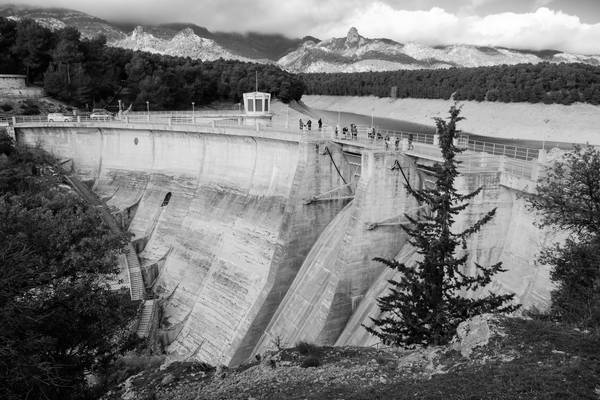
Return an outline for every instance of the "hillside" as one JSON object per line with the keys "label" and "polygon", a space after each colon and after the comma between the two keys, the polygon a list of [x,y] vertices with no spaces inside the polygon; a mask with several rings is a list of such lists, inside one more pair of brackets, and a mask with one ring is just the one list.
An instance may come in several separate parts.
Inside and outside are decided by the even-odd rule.
{"label": "hillside", "polygon": [[27,18],[35,20],[43,26],[53,30],[61,29],[67,26],[71,26],[76,28],[81,32],[82,36],[90,38],[101,34],[105,35],[109,42],[125,38],[124,32],[108,22],[85,13],[70,9],[58,8],[42,8],[29,6],[8,4],[10,5],[0,5],[0,16],[19,20]]}
{"label": "hillside", "polygon": [[112,23],[75,10],[15,5],[0,6],[0,16],[16,19],[30,18],[53,30],[71,26],[77,28],[87,39],[102,33],[106,36],[109,44],[114,46],[160,54],[174,55],[207,61],[219,58],[268,63],[276,63],[282,68],[292,72],[345,72],[384,71],[486,66],[508,64],[549,62],[554,63],[572,63],[577,62],[600,66],[600,56],[562,53],[554,50],[534,51],[509,49],[500,47],[487,47],[459,44],[448,46],[429,46],[418,43],[400,43],[386,38],[372,39],[361,36],[356,28],[351,28],[346,37],[323,40],[308,36],[301,38],[288,38],[279,34],[212,32],[205,28],[191,23],[169,23],[153,25],[141,25],[135,22],[127,23]]}
{"label": "hillside", "polygon": [[17,5],[0,5],[0,16],[18,20],[26,18],[33,19],[48,28],[55,30],[70,26],[77,28],[85,38],[91,38],[99,34],[104,34],[109,44],[119,47],[147,51],[154,53],[182,56],[205,61],[219,58],[239,60],[249,60],[267,62],[273,62],[299,46],[305,39],[292,39],[277,34],[212,32],[203,27],[189,23],[171,23],[152,25],[141,25],[134,23],[112,23],[75,10],[55,8],[45,8]]}
{"label": "hillside", "polygon": [[598,336],[548,322],[515,319],[493,320],[484,322],[479,318],[476,323],[470,323],[452,346],[415,350],[348,347],[320,348],[306,344],[265,355],[261,360],[234,369],[214,368],[205,364],[175,363],[158,368],[150,366],[128,380],[105,396],[105,400],[130,399],[172,399],[176,400],[225,399],[428,399],[448,400],[479,399],[595,399],[600,391],[597,380],[600,364],[595,354],[600,345]]}
{"label": "hillside", "polygon": [[221,58],[230,60],[249,61],[255,61],[250,59],[234,54],[221,46],[213,40],[199,36],[190,28],[185,28],[177,33],[169,39],[163,38],[144,31],[142,27],[138,26],[131,34],[123,39],[112,42],[112,46],[128,49],[180,57],[188,57],[205,61],[213,61]]}

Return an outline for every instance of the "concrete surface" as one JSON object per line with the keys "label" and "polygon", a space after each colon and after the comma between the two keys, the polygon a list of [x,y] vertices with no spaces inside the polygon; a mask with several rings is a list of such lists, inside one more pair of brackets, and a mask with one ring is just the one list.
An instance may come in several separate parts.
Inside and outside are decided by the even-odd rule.
{"label": "concrete surface", "polygon": [[[301,340],[327,344],[373,345],[374,340],[361,326],[378,313],[375,299],[387,290],[387,281],[394,273],[373,261],[373,257],[394,257],[403,263],[414,263],[417,256],[398,225],[405,213],[415,215],[417,204],[406,192],[404,174],[412,186],[419,187],[427,180],[412,158],[399,152],[366,150],[360,155],[346,153],[339,144],[309,136],[278,138],[273,131],[269,137],[255,137],[252,130],[238,130],[230,135],[199,128],[191,132],[171,126],[168,130],[126,127],[17,126],[17,142],[38,145],[64,159],[69,157],[80,179],[87,182],[109,205],[127,214],[143,268],[159,269],[153,289],[164,302],[161,336],[172,358],[201,360],[209,363],[234,365],[273,346],[276,341],[290,346]],[[463,192],[484,184],[485,188],[457,220],[456,230],[465,227],[493,207],[499,208],[496,217],[468,242],[470,271],[475,263],[490,264],[502,260],[508,271],[498,276],[488,290],[514,292],[525,307],[547,308],[551,288],[546,267],[536,264],[536,255],[541,246],[559,238],[556,233],[539,230],[519,191],[504,185],[500,172],[463,174],[457,182]],[[353,201],[348,198],[344,182],[355,188]],[[326,199],[328,193],[340,194],[339,198]]]}

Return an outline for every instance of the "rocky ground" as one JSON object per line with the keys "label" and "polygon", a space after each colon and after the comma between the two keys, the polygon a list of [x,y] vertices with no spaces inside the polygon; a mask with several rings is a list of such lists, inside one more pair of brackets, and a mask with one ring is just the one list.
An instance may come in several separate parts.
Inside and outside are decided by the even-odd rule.
{"label": "rocky ground", "polygon": [[483,316],[462,325],[453,343],[447,346],[408,350],[392,348],[320,347],[302,343],[295,347],[264,355],[260,359],[234,369],[216,368],[200,363],[165,363],[158,367],[150,367],[129,378],[105,396],[105,400],[124,399],[167,399],[186,400],[219,399],[510,399],[600,399],[600,335],[560,326],[548,321],[513,319],[497,319]]}

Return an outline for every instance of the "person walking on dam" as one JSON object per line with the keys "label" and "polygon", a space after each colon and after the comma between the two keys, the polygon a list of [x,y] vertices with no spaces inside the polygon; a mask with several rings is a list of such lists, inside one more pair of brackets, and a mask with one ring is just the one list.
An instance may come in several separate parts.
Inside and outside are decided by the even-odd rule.
{"label": "person walking on dam", "polygon": [[318,129],[321,130],[322,128],[322,122],[321,118],[319,118],[318,123]]}
{"label": "person walking on dam", "polygon": [[303,120],[301,119],[299,119],[299,129],[302,130],[303,130],[304,126]]}
{"label": "person walking on dam", "polygon": [[311,129],[312,121],[309,119],[306,124],[307,125],[307,129],[310,131]]}

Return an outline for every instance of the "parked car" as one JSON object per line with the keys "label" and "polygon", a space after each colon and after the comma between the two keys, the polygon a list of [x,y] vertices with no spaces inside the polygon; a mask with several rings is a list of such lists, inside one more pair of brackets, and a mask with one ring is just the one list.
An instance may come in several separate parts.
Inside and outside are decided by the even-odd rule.
{"label": "parked car", "polygon": [[95,120],[111,120],[114,116],[109,112],[103,109],[93,109],[91,114],[90,115],[90,119]]}
{"label": "parked car", "polygon": [[47,117],[48,122],[70,122],[73,120],[72,116],[67,116],[61,113],[49,113]]}

